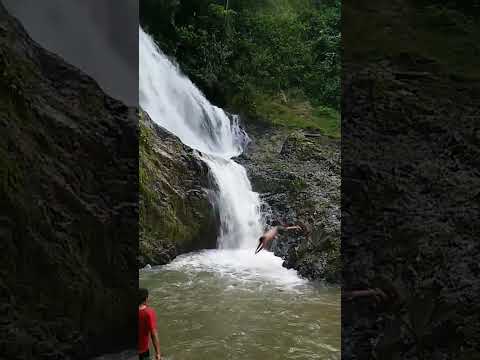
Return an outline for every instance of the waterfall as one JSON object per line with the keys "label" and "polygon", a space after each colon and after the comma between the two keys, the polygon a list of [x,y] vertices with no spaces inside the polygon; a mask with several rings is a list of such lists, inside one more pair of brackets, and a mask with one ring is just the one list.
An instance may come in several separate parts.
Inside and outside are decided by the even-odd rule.
{"label": "waterfall", "polygon": [[260,212],[260,200],[258,194],[253,191],[245,169],[231,158],[241,154],[250,140],[247,134],[240,126],[237,115],[228,116],[222,109],[211,104],[197,87],[166,57],[148,34],[139,27],[139,98],[141,107],[147,112],[154,122],[178,136],[183,143],[200,152],[200,157],[209,167],[218,186],[217,205],[219,209],[221,223],[220,234],[217,242],[220,249],[252,248],[256,246],[256,242],[262,231],[262,224]]}

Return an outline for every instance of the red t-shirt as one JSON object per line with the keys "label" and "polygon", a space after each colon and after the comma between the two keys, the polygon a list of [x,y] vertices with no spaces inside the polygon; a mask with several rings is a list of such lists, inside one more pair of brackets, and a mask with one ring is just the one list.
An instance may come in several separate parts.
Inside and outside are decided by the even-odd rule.
{"label": "red t-shirt", "polygon": [[139,328],[138,339],[138,349],[139,353],[146,352],[149,348],[149,340],[151,332],[156,328],[156,315],[154,310],[148,307],[142,308],[144,309],[139,309],[139,315],[138,324]]}

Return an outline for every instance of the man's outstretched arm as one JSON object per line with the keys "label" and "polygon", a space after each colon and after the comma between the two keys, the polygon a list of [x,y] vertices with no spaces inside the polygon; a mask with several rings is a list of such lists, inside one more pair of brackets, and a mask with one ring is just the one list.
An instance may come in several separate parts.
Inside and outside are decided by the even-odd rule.
{"label": "man's outstretched arm", "polygon": [[299,226],[296,225],[294,226],[285,227],[285,230],[299,229],[303,229]]}
{"label": "man's outstretched arm", "polygon": [[160,347],[159,338],[158,334],[157,329],[153,329],[151,333],[151,337],[152,341],[155,351],[156,355],[155,360],[161,360],[161,354]]}

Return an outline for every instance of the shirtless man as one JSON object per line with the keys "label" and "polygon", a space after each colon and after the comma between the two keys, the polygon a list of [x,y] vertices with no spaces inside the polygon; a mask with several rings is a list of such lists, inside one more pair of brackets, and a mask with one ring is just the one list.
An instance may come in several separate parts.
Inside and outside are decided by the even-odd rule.
{"label": "shirtless man", "polygon": [[266,232],[259,238],[259,243],[255,252],[255,254],[256,254],[266,247],[269,243],[271,241],[275,238],[276,238],[278,234],[283,234],[286,230],[301,229],[303,229],[299,226],[291,226],[287,227],[281,226],[274,226],[274,227],[270,229]]}

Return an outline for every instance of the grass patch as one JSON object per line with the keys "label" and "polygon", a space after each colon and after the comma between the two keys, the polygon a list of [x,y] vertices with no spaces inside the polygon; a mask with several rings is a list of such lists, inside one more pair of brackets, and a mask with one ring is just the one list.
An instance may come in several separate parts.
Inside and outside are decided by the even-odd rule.
{"label": "grass patch", "polygon": [[326,135],[337,138],[340,137],[340,113],[334,109],[324,106],[314,106],[306,99],[296,96],[291,97],[282,93],[282,94],[275,96],[264,94],[257,95],[254,100],[255,110],[255,117],[268,124],[296,129],[312,129],[317,130]]}

